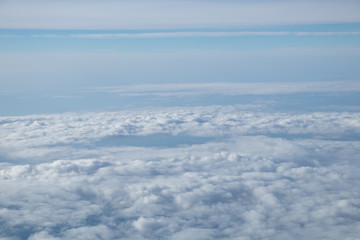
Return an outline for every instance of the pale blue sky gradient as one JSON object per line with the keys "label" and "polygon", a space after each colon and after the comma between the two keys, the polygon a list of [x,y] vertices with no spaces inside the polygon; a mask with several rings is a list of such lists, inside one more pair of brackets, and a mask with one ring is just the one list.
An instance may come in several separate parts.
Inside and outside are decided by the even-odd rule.
{"label": "pale blue sky gradient", "polygon": [[[257,2],[237,1],[153,1],[151,8],[145,1],[92,1],[87,4],[82,1],[39,1],[31,2],[23,1],[1,1],[0,22],[0,96],[5,109],[13,109],[9,112],[4,110],[1,114],[26,113],[14,106],[25,106],[30,102],[38,102],[34,113],[41,112],[43,102],[51,103],[50,98],[57,99],[60,103],[43,108],[45,113],[49,109],[63,111],[91,109],[93,96],[86,89],[139,84],[154,84],[232,82],[236,83],[271,82],[358,81],[360,77],[359,65],[360,59],[360,17],[355,14],[360,7],[358,1],[305,1],[300,3],[292,1]],[[108,101],[108,97],[100,97],[101,107],[117,105],[115,100]],[[74,109],[70,102],[83,97],[86,92],[86,100],[79,107]],[[154,14],[159,14],[158,18],[150,20]],[[123,13],[127,9],[132,9],[132,12]]]}

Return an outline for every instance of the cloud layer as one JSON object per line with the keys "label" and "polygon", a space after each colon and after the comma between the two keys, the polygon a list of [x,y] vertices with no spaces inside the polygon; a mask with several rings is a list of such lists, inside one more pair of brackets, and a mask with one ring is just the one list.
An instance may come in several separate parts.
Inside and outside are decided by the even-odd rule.
{"label": "cloud layer", "polygon": [[[73,38],[96,39],[112,39],[135,38],[178,38],[201,37],[237,37],[260,36],[264,37],[267,36],[287,36],[291,35],[298,36],[351,36],[360,35],[360,31],[336,32],[331,32],[327,31],[319,32],[291,32],[281,31],[283,32],[275,31],[253,31],[249,32],[245,31],[233,31],[229,32],[223,31],[204,31],[200,32],[196,31],[169,32],[168,32],[153,32],[129,33],[83,33],[66,35],[54,34],[33,34],[29,37],[40,38]],[[20,35],[10,35],[0,35],[0,37],[5,38],[24,37]]]}
{"label": "cloud layer", "polygon": [[312,93],[323,93],[325,92],[330,93],[337,92],[335,93],[348,92],[360,92],[360,81],[319,81],[317,82],[280,82],[258,83],[228,83],[224,82],[202,83],[189,83],[167,84],[142,84],[113,87],[101,87],[89,89],[90,91],[115,93],[121,96],[140,96],[144,95],[167,96],[176,96],[210,94],[235,95],[240,95],[253,94],[257,95],[276,94]]}
{"label": "cloud layer", "polygon": [[1,135],[0,146],[8,148],[22,148],[42,146],[50,146],[76,144],[88,144],[105,137],[114,136],[141,136],[159,134],[201,136],[246,135],[267,135],[272,134],[295,135],[309,135],[330,138],[348,137],[360,133],[360,113],[344,113],[330,112],[301,114],[281,113],[247,112],[242,110],[243,106],[211,106],[207,107],[167,108],[163,110],[130,111],[78,114],[46,115],[33,115],[21,117],[0,117]]}
{"label": "cloud layer", "polygon": [[134,1],[85,1],[81,0],[71,1],[47,1],[41,0],[31,1],[18,0],[14,1],[2,1],[0,11],[0,28],[41,29],[155,29],[166,28],[170,29],[199,28],[225,28],[278,25],[307,24],[353,23],[360,22],[359,11],[360,7],[358,1],[304,1],[300,2],[290,1],[259,1],[255,2],[241,1],[145,1],[138,0]]}
{"label": "cloud layer", "polygon": [[[359,151],[360,115],[356,113],[309,113],[305,114],[249,112],[237,107],[210,106],[205,108],[195,107],[137,111],[7,117],[0,118],[0,193],[0,236],[4,239],[223,239],[340,239],[357,239],[360,232]],[[148,137],[148,141],[153,141],[155,134],[166,134],[168,140],[181,136],[202,136],[210,139],[198,144],[161,147],[131,146],[131,144],[107,146],[97,144],[99,140],[111,137]]]}

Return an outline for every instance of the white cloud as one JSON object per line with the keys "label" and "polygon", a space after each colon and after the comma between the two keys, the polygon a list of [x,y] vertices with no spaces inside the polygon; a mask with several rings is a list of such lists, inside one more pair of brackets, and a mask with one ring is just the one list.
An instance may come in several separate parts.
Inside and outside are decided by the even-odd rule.
{"label": "white cloud", "polygon": [[[248,239],[261,238],[285,239],[295,235],[299,239],[305,239],[311,236],[333,239],[346,236],[355,239],[358,233],[359,218],[358,164],[356,160],[351,162],[340,162],[347,154],[338,159],[328,154],[323,158],[313,155],[311,161],[302,161],[313,154],[308,148],[308,156],[300,154],[290,149],[280,158],[262,153],[246,155],[241,147],[231,151],[223,144],[222,151],[209,145],[203,149],[182,148],[171,156],[165,157],[158,153],[158,149],[149,150],[153,155],[139,155],[135,158],[124,158],[117,154],[109,155],[102,159],[63,160],[23,167],[21,171],[12,169],[19,166],[1,166],[1,191],[7,194],[0,197],[2,222],[2,235],[16,238],[26,230],[34,239],[56,237],[60,239],[85,239],[97,236],[104,238],[158,239],[164,237],[176,239],[183,239],[196,229],[200,228],[195,237],[202,239],[209,237],[223,239],[231,239],[242,236]],[[260,150],[263,139],[273,146],[281,147],[284,143],[277,140],[257,138]],[[315,140],[310,146],[315,150],[321,146]],[[332,148],[342,149],[342,145],[332,144]],[[290,141],[286,144],[298,144]],[[100,161],[108,164],[99,165]],[[240,142],[248,140],[244,137]]]}
{"label": "white cloud", "polygon": [[[1,118],[2,125],[1,132],[0,148],[4,149],[8,157],[23,159],[30,155],[34,159],[54,158],[58,154],[65,151],[63,148],[73,144],[88,145],[108,136],[143,136],[150,135],[149,142],[153,134],[185,135],[205,137],[234,134],[248,135],[261,134],[274,134],[280,136],[302,135],[328,139],[339,139],[354,136],[360,132],[359,113],[323,113],[301,114],[289,114],[281,113],[273,114],[244,112],[240,108],[219,106],[217,107],[208,107],[169,109],[139,112],[120,112],[84,114],[79,115],[75,114]],[[76,150],[70,154],[76,154]]]}
{"label": "white cloud", "polygon": [[[187,37],[229,37],[252,36],[285,36],[289,35],[302,36],[317,36],[350,35],[360,35],[360,32],[274,32],[237,32],[196,32],[190,31],[188,32],[161,32],[139,33],[116,33],[94,34],[76,34],[70,35],[67,37],[80,38],[110,39],[133,38],[173,38],[180,37],[178,38]],[[52,35],[36,35],[36,37],[55,37]]]}
{"label": "white cloud", "polygon": [[294,34],[297,36],[329,36],[338,35],[342,36],[347,35],[359,35],[360,33],[360,32],[356,31],[352,32],[295,32]]}
{"label": "white cloud", "polygon": [[[183,239],[187,238],[198,239],[311,239],[357,239],[360,225],[359,157],[360,141],[349,141],[353,135],[358,136],[360,131],[360,113],[312,113],[302,114],[247,112],[235,107],[212,106],[206,107],[177,108],[139,111],[23,116],[23,117],[0,117],[0,193],[0,238],[23,239]],[[184,135],[188,137],[200,135],[216,137],[199,144],[167,147],[101,146],[94,144],[96,140],[117,134],[134,136],[147,135],[149,141],[153,141],[152,136],[163,133]],[[224,139],[223,134],[231,135]],[[169,134],[168,141],[173,140]]]}
{"label": "white cloud", "polygon": [[20,37],[20,35],[10,34],[0,34],[0,38],[16,38]]}
{"label": "white cloud", "polygon": [[332,112],[301,114],[249,112],[243,111],[242,106],[210,106],[208,107],[168,108],[150,111],[131,111],[76,114],[44,115],[36,115],[20,117],[0,117],[1,131],[0,147],[7,148],[15,148],[27,150],[27,147],[37,147],[66,146],[70,144],[89,144],[104,137],[115,136],[142,136],[159,134],[201,136],[206,137],[233,134],[247,135],[252,134],[268,134],[309,135],[330,138],[346,137],[350,134],[356,134],[360,132],[359,113],[340,113]]}
{"label": "white cloud", "polygon": [[208,94],[238,95],[251,94],[256,94],[260,95],[265,94],[282,94],[321,92],[334,92],[338,93],[343,92],[360,92],[360,81],[325,81],[317,82],[281,82],[259,83],[236,83],[216,82],[210,83],[160,84],[147,84],[127,85],[119,87],[101,87],[89,89],[90,91],[94,91],[115,93],[119,95],[132,96],[152,95],[161,96],[176,96]]}
{"label": "white cloud", "polygon": [[64,37],[66,36],[54,34],[34,34],[32,35],[31,36],[31,37],[38,38],[55,38]]}
{"label": "white cloud", "polygon": [[70,35],[70,37],[79,38],[91,38],[108,39],[131,38],[163,38],[186,37],[223,37],[246,36],[278,36],[289,35],[291,32],[152,32],[150,33],[123,33],[101,34],[78,34]]}
{"label": "white cloud", "polygon": [[[134,38],[172,38],[205,37],[231,37],[254,36],[287,36],[291,35],[298,36],[336,36],[338,35],[343,36],[347,36],[360,35],[360,31],[336,32],[329,32],[325,31],[319,32],[300,32],[278,31],[230,31],[200,31],[202,32],[194,31],[170,32],[163,32],[154,31],[150,32],[130,33],[81,33],[68,35],[60,34],[33,34],[29,37],[36,38],[75,38],[98,39],[111,39]],[[0,37],[1,38],[28,37],[23,35],[10,35],[2,34]]]}
{"label": "white cloud", "polygon": [[274,1],[270,2],[260,1],[255,2],[239,1],[121,1],[50,1],[41,0],[31,1],[18,0],[14,1],[2,1],[0,11],[0,28],[40,29],[160,29],[169,28],[173,29],[196,28],[227,28],[257,26],[305,24],[350,23],[359,22],[360,18],[358,13],[360,7],[358,1],[306,1],[298,2]]}
{"label": "white cloud", "polygon": [[[326,31],[318,32],[300,32],[278,31],[211,31],[200,31],[202,32],[194,31],[170,32],[163,32],[154,31],[150,32],[128,33],[81,33],[68,35],[60,34],[33,34],[29,37],[36,38],[75,38],[98,39],[111,39],[134,38],[178,38],[201,37],[231,37],[254,36],[287,36],[291,35],[304,37],[302,36],[349,36],[360,35],[360,31],[336,32],[330,32]],[[10,35],[2,34],[0,37],[1,38],[28,37],[23,35]]]}

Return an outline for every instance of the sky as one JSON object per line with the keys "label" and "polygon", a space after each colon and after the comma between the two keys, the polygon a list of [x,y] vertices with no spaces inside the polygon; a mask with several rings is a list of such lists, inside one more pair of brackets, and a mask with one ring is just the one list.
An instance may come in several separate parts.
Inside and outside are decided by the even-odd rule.
{"label": "sky", "polygon": [[[119,109],[119,95],[110,94],[96,95],[88,89],[144,84],[235,83],[274,82],[357,81],[360,76],[358,65],[360,58],[360,19],[359,15],[360,5],[358,1],[207,1],[200,0],[196,1],[56,1],[47,0],[29,1],[11,1],[1,0],[0,5],[0,84],[1,116],[37,113],[52,113],[83,110],[94,111],[106,108]],[[135,100],[121,99],[124,109]],[[102,104],[92,102],[93,98],[101,98]],[[69,102],[70,97],[75,101]]]}
{"label": "sky", "polygon": [[304,1],[282,0],[181,0],[62,0],[0,0],[0,239],[174,239],[340,239],[357,240],[360,235],[360,189],[358,173],[360,169],[360,2],[356,0]]}

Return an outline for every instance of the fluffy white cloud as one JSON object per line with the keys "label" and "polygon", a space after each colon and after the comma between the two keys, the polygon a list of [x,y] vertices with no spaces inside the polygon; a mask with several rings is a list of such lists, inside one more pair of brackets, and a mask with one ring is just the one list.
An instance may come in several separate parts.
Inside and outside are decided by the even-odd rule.
{"label": "fluffy white cloud", "polygon": [[[359,113],[314,113],[302,114],[245,112],[233,107],[212,107],[204,108],[189,108],[167,109],[138,112],[117,112],[10,117],[0,118],[1,142],[0,189],[0,238],[23,239],[235,239],[340,239],[358,239],[360,220],[359,161],[360,141],[347,141],[359,134]],[[135,146],[121,145],[117,146],[97,145],[96,141],[115,135],[125,135],[147,141],[155,141],[157,134],[165,134],[168,141],[181,136],[191,137],[206,136],[205,141],[192,145],[166,145],[158,147]]]}
{"label": "fluffy white cloud", "polygon": [[0,117],[1,131],[0,147],[7,148],[46,147],[73,144],[90,144],[105,137],[116,136],[142,136],[154,134],[187,135],[194,136],[216,136],[225,135],[280,134],[289,135],[296,134],[317,136],[321,138],[333,138],[353,136],[360,132],[359,113],[337,112],[322,112],[302,114],[254,112],[247,112],[242,110],[242,106],[211,106],[207,107],[167,108],[157,110],[92,113],[81,114],[71,113],[56,115],[33,115],[21,117]]}
{"label": "fluffy white cloud", "polygon": [[[156,149],[148,151],[153,153],[133,158],[123,158],[115,154],[98,159],[63,160],[33,165],[12,165],[2,166],[1,177],[1,191],[7,193],[1,197],[2,235],[12,237],[47,237],[87,239],[97,236],[101,239],[117,238],[156,239],[167,237],[175,239],[183,239],[195,230],[197,239],[215,238],[230,239],[242,236],[246,239],[263,238],[289,239],[295,236],[299,239],[305,239],[311,236],[333,239],[343,236],[355,239],[359,225],[359,206],[358,175],[359,165],[356,160],[340,162],[346,155],[337,158],[314,156],[309,162],[301,160],[317,151],[308,151],[308,156],[304,156],[290,148],[283,150],[288,157],[271,157],[261,152],[251,155],[245,154],[246,150],[228,151],[224,146],[220,148],[210,144],[203,149],[185,148],[175,150],[172,156],[165,157],[158,154]],[[280,148],[283,144],[296,145],[297,143],[260,138],[258,147],[265,143]],[[333,143],[331,148],[343,149],[343,147]]]}

